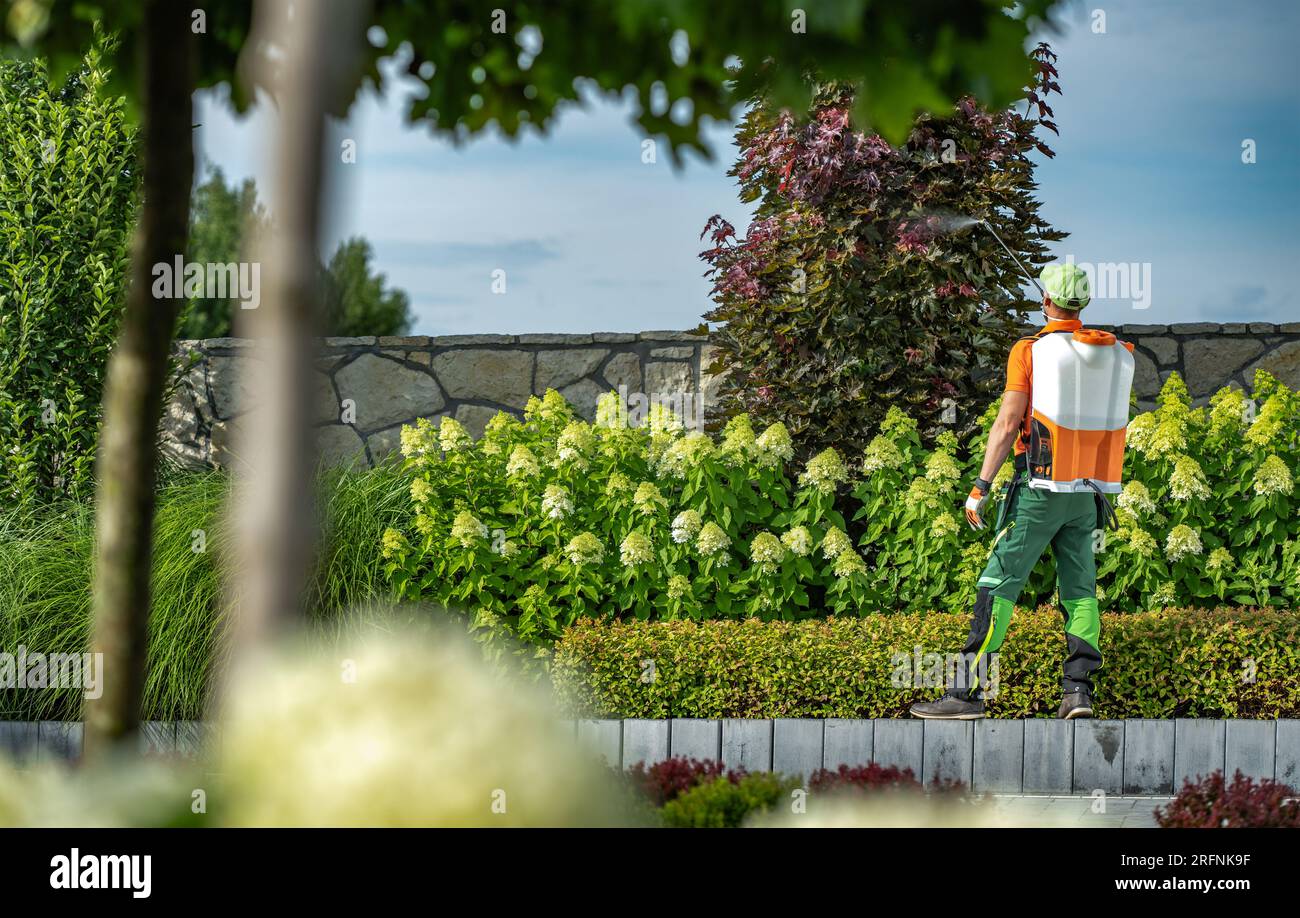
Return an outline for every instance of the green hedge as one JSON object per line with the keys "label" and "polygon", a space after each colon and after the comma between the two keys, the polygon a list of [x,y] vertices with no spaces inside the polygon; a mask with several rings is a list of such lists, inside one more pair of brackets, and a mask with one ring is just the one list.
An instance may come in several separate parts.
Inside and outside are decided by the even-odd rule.
{"label": "green hedge", "polygon": [[[552,675],[563,706],[575,716],[646,718],[683,717],[899,717],[916,700],[935,697],[937,688],[914,686],[910,672],[899,664],[920,654],[946,655],[960,648],[968,630],[967,616],[934,612],[802,621],[581,621],[568,629],[556,647]],[[1174,609],[1148,613],[1104,614],[1101,645],[1105,666],[1097,682],[1097,714],[1101,717],[1300,717],[1300,613],[1288,609],[1224,608],[1213,611]],[[1056,716],[1065,646],[1060,613],[1047,607],[1015,614],[998,662],[1000,689],[988,712],[997,717]],[[921,669],[934,675],[933,660],[921,657]]]}

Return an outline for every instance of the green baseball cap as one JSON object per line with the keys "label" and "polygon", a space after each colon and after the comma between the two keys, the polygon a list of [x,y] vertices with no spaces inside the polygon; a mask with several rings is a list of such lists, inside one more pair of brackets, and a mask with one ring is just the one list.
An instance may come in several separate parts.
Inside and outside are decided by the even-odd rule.
{"label": "green baseball cap", "polygon": [[1040,280],[1045,290],[1054,303],[1063,308],[1077,310],[1086,306],[1090,300],[1090,288],[1087,274],[1074,263],[1047,265],[1040,274]]}

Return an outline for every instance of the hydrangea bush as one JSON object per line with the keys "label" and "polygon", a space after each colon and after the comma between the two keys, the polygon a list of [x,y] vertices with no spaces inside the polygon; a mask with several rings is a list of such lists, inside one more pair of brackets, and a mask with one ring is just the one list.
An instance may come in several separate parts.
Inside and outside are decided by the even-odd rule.
{"label": "hydrangea bush", "polygon": [[[983,453],[985,432],[961,442],[950,432],[938,434],[933,450],[924,447],[915,422],[895,406],[888,411],[879,434],[852,461],[828,448],[797,467],[787,429],[779,422],[758,433],[747,415],[736,415],[717,438],[687,430],[672,412],[655,407],[644,426],[630,426],[615,393],[602,398],[595,425],[580,420],[557,393],[529,402],[522,420],[500,413],[476,443],[455,420],[421,421],[403,432],[402,451],[411,481],[412,512],[408,525],[384,535],[385,570],[401,600],[426,600],[471,612],[486,636],[506,630],[536,644],[548,644],[577,617],[704,618],[757,616],[764,619],[895,611],[959,610],[968,607],[991,544],[988,533],[971,533],[960,508]],[[1103,608],[1117,611],[1230,603],[1280,607],[1300,605],[1300,521],[1295,472],[1300,463],[1300,396],[1261,371],[1251,395],[1227,387],[1196,410],[1177,375],[1165,382],[1157,409],[1132,420],[1123,494],[1115,500],[1119,529],[1097,534],[1099,587]],[[1054,567],[1046,557],[1028,582],[1020,603],[1030,607],[1054,598]],[[998,486],[989,513],[996,518],[1004,492]],[[994,404],[977,427],[986,432],[998,408]],[[1001,486],[1012,476],[1009,462],[997,477]]]}
{"label": "hydrangea bush", "polygon": [[[1300,397],[1262,370],[1250,395],[1230,386],[1220,390],[1205,407],[1193,409],[1185,383],[1174,373],[1163,386],[1156,410],[1138,415],[1130,422],[1122,493],[1113,499],[1119,528],[1095,533],[1101,607],[1125,612],[1164,606],[1213,606],[1223,602],[1293,607],[1300,603],[1300,503],[1296,496],[1296,471],[1300,464]],[[939,434],[934,450],[923,450],[913,420],[891,408],[880,433],[866,448],[852,494],[855,520],[870,571],[867,589],[876,607],[914,610],[958,608],[969,603],[991,544],[986,534],[973,535],[961,521],[961,505],[978,471],[988,430],[999,406],[995,404],[983,415],[981,430],[962,450],[952,433]],[[1056,574],[1048,557],[1034,571],[1019,602],[1026,606],[1053,601]],[[996,520],[1013,469],[1009,462],[999,472],[988,515]]]}
{"label": "hydrangea bush", "polygon": [[855,613],[867,604],[867,569],[834,505],[851,471],[832,449],[818,455],[793,477],[787,471],[793,456],[789,435],[779,422],[758,433],[745,415],[735,417],[718,438],[685,430],[679,417],[656,405],[643,426],[630,426],[614,392],[601,399],[595,425],[579,420],[563,398],[553,391],[528,403],[522,421],[501,412],[476,444],[455,419],[423,420],[403,430],[402,451],[411,480],[412,513],[408,526],[384,533],[385,570],[400,599],[430,601],[471,611],[482,629],[504,628],[529,641],[548,644],[578,616],[701,617],[723,616],[798,617],[817,612]]}

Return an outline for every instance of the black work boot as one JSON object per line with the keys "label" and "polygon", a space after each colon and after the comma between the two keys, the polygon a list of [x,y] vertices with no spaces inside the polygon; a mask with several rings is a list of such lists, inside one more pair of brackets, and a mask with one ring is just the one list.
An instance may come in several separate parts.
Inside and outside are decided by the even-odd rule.
{"label": "black work boot", "polygon": [[1063,719],[1089,718],[1093,717],[1092,699],[1088,692],[1080,690],[1063,694],[1063,699],[1058,714],[1058,718]]}
{"label": "black work boot", "polygon": [[925,719],[942,719],[965,720],[981,719],[985,716],[983,700],[978,698],[967,699],[948,691],[939,699],[932,702],[920,702],[912,705],[910,709],[912,716]]}

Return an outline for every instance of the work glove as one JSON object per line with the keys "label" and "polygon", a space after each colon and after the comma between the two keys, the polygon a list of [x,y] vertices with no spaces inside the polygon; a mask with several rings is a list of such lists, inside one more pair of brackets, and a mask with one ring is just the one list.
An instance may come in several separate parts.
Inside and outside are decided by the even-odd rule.
{"label": "work glove", "polygon": [[983,479],[977,479],[966,501],[965,512],[968,523],[973,530],[979,530],[984,528],[983,512],[989,497],[990,483]]}

